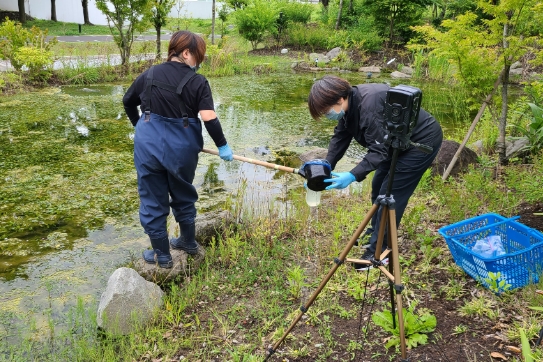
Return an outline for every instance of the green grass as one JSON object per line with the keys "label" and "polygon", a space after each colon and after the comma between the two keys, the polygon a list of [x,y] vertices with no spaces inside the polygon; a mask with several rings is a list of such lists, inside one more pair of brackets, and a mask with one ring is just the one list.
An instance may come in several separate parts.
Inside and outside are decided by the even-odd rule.
{"label": "green grass", "polygon": [[112,35],[108,26],[100,25],[81,25],[81,34],[79,31],[79,24],[75,23],[64,22],[47,20],[30,20],[32,21],[27,21],[24,25],[25,28],[30,28],[34,26],[41,29],[48,29],[48,36],[85,35]]}
{"label": "green grass", "polygon": [[[126,361],[151,359],[178,360],[181,355],[191,360],[261,361],[264,346],[277,341],[299,312],[298,307],[305,302],[331,267],[331,259],[341,251],[362,216],[369,210],[368,195],[364,192],[344,197],[331,193],[324,195],[323,206],[313,215],[304,204],[303,193],[294,190],[288,195],[294,207],[287,218],[279,217],[272,208],[270,216],[247,218],[234,229],[226,230],[206,247],[207,255],[204,263],[192,277],[166,286],[165,306],[155,323],[141,332],[119,338],[95,333],[95,306],[80,301],[67,322],[60,323],[54,313],[46,313],[46,329],[35,330],[45,341],[27,336],[19,346],[0,342],[0,356],[7,353],[13,361],[49,359],[58,360],[79,360]],[[403,277],[409,301],[429,295],[449,300],[462,298],[464,302],[457,312],[465,318],[447,333],[461,335],[470,331],[469,320],[478,325],[509,317],[512,309],[519,315],[505,332],[513,343],[519,340],[518,328],[524,327],[531,339],[537,331],[540,318],[526,307],[542,302],[533,296],[537,284],[499,297],[480,287],[467,286],[465,274],[452,266],[450,254],[443,249],[444,241],[433,231],[440,225],[456,221],[459,213],[456,208],[465,210],[465,218],[476,212],[505,212],[521,201],[519,197],[505,209],[502,201],[508,192],[490,178],[472,176],[480,172],[473,171],[460,182],[441,183],[438,179],[430,180],[427,188],[418,189],[405,215],[427,232],[420,232],[413,227],[405,233],[400,225],[400,235],[410,250],[402,256]],[[360,304],[367,277],[369,286],[377,284],[378,272],[357,273],[348,267],[340,267],[283,345],[282,357],[291,359],[318,355],[320,361],[331,360],[342,351],[360,351],[360,341],[336,339],[335,319],[357,320]],[[532,172],[540,172],[542,165],[541,161],[530,169],[514,165],[506,170],[520,179],[532,177]],[[515,186],[520,195],[528,194],[533,185],[516,181]],[[14,315],[0,315],[0,323],[7,332]],[[437,271],[447,276],[442,284],[434,277]],[[388,300],[377,302],[376,311],[385,308]],[[453,199],[462,199],[462,206],[456,204]],[[480,197],[487,201],[479,204]]]}

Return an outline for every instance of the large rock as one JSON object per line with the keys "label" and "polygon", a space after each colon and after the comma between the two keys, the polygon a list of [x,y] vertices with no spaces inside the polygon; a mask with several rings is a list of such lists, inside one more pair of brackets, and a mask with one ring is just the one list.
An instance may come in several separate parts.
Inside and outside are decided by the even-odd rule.
{"label": "large rock", "polygon": [[316,159],[325,159],[325,158],[327,154],[328,150],[324,148],[315,148],[300,155],[299,158],[304,162],[305,162]]}
{"label": "large rock", "polygon": [[134,268],[145,280],[161,285],[175,279],[183,279],[191,275],[198,270],[205,257],[205,251],[203,247],[199,247],[198,254],[190,256],[185,252],[180,250],[170,249],[173,261],[173,268],[162,268],[155,264],[151,264],[144,261],[142,257],[140,257],[135,261]]}
{"label": "large rock", "polygon": [[526,153],[526,148],[530,143],[527,137],[520,137],[520,138],[514,139],[510,139],[506,140],[506,159],[508,159],[523,155],[523,153]]}
{"label": "large rock", "polygon": [[390,74],[391,79],[392,78],[401,79],[407,78],[411,78],[411,75],[403,73],[398,71],[395,71]]}
{"label": "large rock", "polygon": [[332,49],[324,56],[331,60],[337,57],[341,52],[341,48],[340,47],[336,47]]}
{"label": "large rock", "polygon": [[357,70],[360,72],[373,73],[379,73],[381,72],[381,68],[377,66],[367,66],[365,67],[361,67]]}
{"label": "large rock", "polygon": [[[448,140],[444,140],[436,158],[432,165],[432,173],[442,175],[447,168],[458,149],[460,144],[454,141]],[[467,147],[464,147],[461,152],[454,166],[449,175],[452,176],[458,175],[459,173],[467,171],[470,164],[478,163],[478,158],[476,153]]]}
{"label": "large rock", "polygon": [[330,62],[330,59],[324,54],[314,53],[310,53],[309,55],[309,59],[311,64],[315,64],[315,61],[318,60],[318,63],[322,63],[326,64]]}
{"label": "large rock", "polygon": [[[205,256],[205,249],[200,247],[197,254],[189,257],[185,251],[170,249],[173,261],[173,267],[168,269],[159,267],[158,265],[146,263],[139,255],[134,264],[134,268],[141,276],[147,280],[158,284],[162,284],[175,279],[185,278],[193,274],[199,267],[203,261]],[[201,246],[208,245],[211,239],[218,234],[222,233],[224,229],[230,227],[234,221],[232,214],[227,211],[213,211],[206,213],[197,215],[195,222],[196,224],[196,239]],[[178,238],[180,233],[179,226],[171,214],[168,218],[168,234],[170,238]]]}
{"label": "large rock", "polygon": [[414,71],[414,69],[408,66],[405,66],[401,67],[401,72],[408,75],[413,75]]}
{"label": "large rock", "polygon": [[163,304],[163,293],[159,286],[151,282],[146,281],[133,269],[123,267],[116,270],[109,278],[106,290],[101,297],[97,315],[97,325],[110,333],[125,335],[136,331],[146,326]]}

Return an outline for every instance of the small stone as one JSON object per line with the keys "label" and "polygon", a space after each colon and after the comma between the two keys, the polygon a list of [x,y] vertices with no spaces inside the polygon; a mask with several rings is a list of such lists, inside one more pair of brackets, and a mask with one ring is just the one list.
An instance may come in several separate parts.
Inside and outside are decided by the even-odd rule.
{"label": "small stone", "polygon": [[288,53],[288,49],[285,48],[281,50],[281,54],[287,54]]}

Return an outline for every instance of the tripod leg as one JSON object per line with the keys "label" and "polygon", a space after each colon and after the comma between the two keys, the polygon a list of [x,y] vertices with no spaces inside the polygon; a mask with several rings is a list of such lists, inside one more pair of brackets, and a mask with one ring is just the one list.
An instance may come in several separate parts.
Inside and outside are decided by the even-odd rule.
{"label": "tripod leg", "polygon": [[374,258],[377,260],[380,260],[380,256],[382,252],[382,249],[385,232],[387,225],[388,221],[388,209],[389,209],[388,205],[384,205],[381,210],[381,219],[380,217],[378,236],[376,244],[376,249]]}
{"label": "tripod leg", "polygon": [[268,349],[268,354],[263,361],[267,361],[273,354],[303,316],[305,314],[337,269],[344,261],[349,252],[352,248],[357,240],[371,220],[373,215],[377,212],[379,206],[378,204],[374,204],[358,227],[346,246],[340,254],[334,261],[335,262],[331,269],[319,285],[317,289],[310,297],[306,304],[300,307],[301,312],[289,327],[282,337],[272,347]]}
{"label": "tripod leg", "polygon": [[394,288],[396,291],[396,301],[398,313],[398,319],[400,339],[400,344],[402,359],[406,360],[406,345],[404,324],[402,302],[402,293],[403,286],[401,283],[401,279],[399,259],[399,250],[397,240],[396,213],[394,209],[390,209],[389,235],[388,235],[392,249],[392,260],[391,265],[393,265],[394,277]]}

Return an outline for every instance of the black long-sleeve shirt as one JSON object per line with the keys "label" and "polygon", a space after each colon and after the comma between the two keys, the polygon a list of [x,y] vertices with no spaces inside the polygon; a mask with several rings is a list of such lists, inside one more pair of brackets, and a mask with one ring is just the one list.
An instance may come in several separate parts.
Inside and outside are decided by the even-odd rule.
{"label": "black long-sleeve shirt", "polygon": [[[185,104],[189,118],[197,118],[199,110],[214,110],[214,105],[211,90],[207,80],[202,74],[197,74],[186,83],[180,98]],[[134,127],[140,118],[137,108],[138,104],[143,112],[148,102],[145,96],[146,82],[148,70],[137,77],[125,94],[123,98],[123,102],[126,113]],[[169,118],[181,118],[182,116],[179,106],[179,97],[176,93],[156,87],[152,87],[151,112]],[[180,83],[187,72],[192,71],[186,64],[172,61],[169,61],[164,63],[154,66],[153,75],[153,79],[165,83],[176,86]]]}
{"label": "black long-sleeve shirt", "polygon": [[[350,171],[355,177],[357,181],[362,181],[368,174],[376,169],[381,162],[392,156],[391,147],[385,145],[386,132],[384,128],[384,107],[389,86],[385,84],[361,84],[353,87],[348,100],[348,109],[344,117],[339,120],[330,142],[326,159],[334,169],[338,161],[343,157],[353,138],[361,145],[367,149],[367,153],[359,164]],[[412,132],[411,141],[423,143],[441,132],[438,122],[427,112],[421,108],[416,125]]]}

